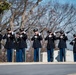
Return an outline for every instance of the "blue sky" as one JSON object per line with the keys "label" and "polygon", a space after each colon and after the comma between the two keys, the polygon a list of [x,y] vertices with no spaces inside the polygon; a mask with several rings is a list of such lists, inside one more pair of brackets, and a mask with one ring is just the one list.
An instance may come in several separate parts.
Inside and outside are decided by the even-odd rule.
{"label": "blue sky", "polygon": [[[55,2],[55,1],[61,3],[61,4],[64,4],[65,3],[75,4],[76,5],[76,0],[42,0],[44,3],[47,3],[48,1],[52,1]],[[11,1],[11,0],[8,0],[8,1]],[[18,2],[19,0],[17,0]],[[34,0],[35,1],[35,0]],[[37,1],[37,0],[36,1]]]}
{"label": "blue sky", "polygon": [[65,3],[76,4],[76,0],[56,0],[59,1],[61,3]]}
{"label": "blue sky", "polygon": [[60,3],[63,4],[65,3],[76,4],[76,0],[44,0],[45,3],[49,1],[54,1],[55,3],[55,1]]}

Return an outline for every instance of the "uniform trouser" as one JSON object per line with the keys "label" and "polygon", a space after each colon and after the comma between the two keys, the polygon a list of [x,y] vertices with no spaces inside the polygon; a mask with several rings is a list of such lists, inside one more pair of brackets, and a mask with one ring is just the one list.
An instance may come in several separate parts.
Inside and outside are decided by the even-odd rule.
{"label": "uniform trouser", "polygon": [[47,52],[48,62],[53,62],[53,56],[54,52],[53,54],[54,50],[52,49],[51,49],[47,50]]}
{"label": "uniform trouser", "polygon": [[65,53],[66,55],[65,48],[60,48],[60,62],[63,62],[63,58],[65,63],[66,60],[66,56]]}
{"label": "uniform trouser", "polygon": [[23,61],[22,56],[22,49],[18,49],[20,50],[16,50],[16,62],[22,62]]}
{"label": "uniform trouser", "polygon": [[74,62],[76,62],[76,53],[74,53]]}
{"label": "uniform trouser", "polygon": [[7,49],[7,62],[12,62],[12,49]]}
{"label": "uniform trouser", "polygon": [[23,62],[27,61],[26,60],[26,55],[25,48],[22,48],[22,52]]}
{"label": "uniform trouser", "polygon": [[34,49],[34,62],[40,61],[39,60],[39,48],[35,48],[37,49]]}

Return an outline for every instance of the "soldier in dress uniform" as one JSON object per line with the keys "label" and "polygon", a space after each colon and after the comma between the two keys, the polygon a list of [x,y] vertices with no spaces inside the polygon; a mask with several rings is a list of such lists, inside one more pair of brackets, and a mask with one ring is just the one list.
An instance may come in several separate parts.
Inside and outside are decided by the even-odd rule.
{"label": "soldier in dress uniform", "polygon": [[47,42],[47,52],[48,62],[53,62],[53,58],[54,60],[53,56],[54,54],[55,42],[56,38],[54,34],[53,34],[51,30],[50,31],[49,29],[48,34],[45,39]]}
{"label": "soldier in dress uniform", "polygon": [[72,45],[73,45],[73,52],[74,58],[74,62],[76,62],[76,34],[73,35],[74,39],[69,43]]}
{"label": "soldier in dress uniform", "polygon": [[3,39],[6,39],[6,43],[4,47],[5,47],[6,50],[7,48],[7,60],[8,62],[12,62],[12,51],[14,47],[14,41],[15,37],[13,31],[12,33],[11,28],[7,28],[7,33],[4,35]]}
{"label": "soldier in dress uniform", "polygon": [[64,61],[66,61],[66,55],[65,55],[66,53],[65,48],[67,47],[66,42],[68,39],[66,35],[65,35],[63,30],[60,31],[60,36],[56,39],[60,39],[59,40],[58,48],[60,49],[60,62],[62,62],[64,58]]}
{"label": "soldier in dress uniform", "polygon": [[14,47],[16,50],[16,62],[22,62],[23,61],[22,58],[23,60],[22,55],[22,50],[20,48],[20,35],[18,31],[15,36]]}
{"label": "soldier in dress uniform", "polygon": [[[1,41],[3,37],[1,33],[1,29],[0,32],[0,50],[1,50]],[[0,52],[1,52],[1,51],[0,51]]]}
{"label": "soldier in dress uniform", "polygon": [[20,31],[20,48],[22,51],[23,62],[25,62],[25,54],[26,56],[25,52],[25,48],[27,48],[27,42],[26,44],[27,36],[27,35],[25,31],[24,32],[24,28],[21,28]]}
{"label": "soldier in dress uniform", "polygon": [[40,61],[39,60],[39,48],[43,47],[41,45],[41,43],[42,37],[38,31],[37,27],[36,29],[33,30],[35,34],[34,35],[31,39],[33,42],[33,46],[32,46],[34,49],[34,62]]}

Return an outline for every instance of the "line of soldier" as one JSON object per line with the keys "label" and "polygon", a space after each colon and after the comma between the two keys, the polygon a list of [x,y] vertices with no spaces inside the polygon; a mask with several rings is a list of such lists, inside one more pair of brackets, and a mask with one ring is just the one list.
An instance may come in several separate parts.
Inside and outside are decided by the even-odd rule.
{"label": "line of soldier", "polygon": [[[27,36],[27,35],[25,31],[23,30],[25,29],[20,29],[20,32],[18,32],[14,35],[12,31],[11,32],[11,28],[7,28],[7,32],[3,37],[0,33],[0,42],[2,39],[6,39],[6,43],[4,47],[6,50],[7,48],[7,60],[8,62],[12,62],[12,50],[15,49],[16,49],[16,62],[24,62],[25,60],[25,50],[27,47],[27,42],[26,44]],[[47,55],[48,62],[53,62],[54,56],[53,52],[54,53],[55,44],[55,40],[59,40],[58,48],[60,49],[60,62],[64,61],[65,63],[66,60],[65,49],[67,46],[66,47],[66,42],[68,39],[64,32],[64,31],[61,30],[60,32],[60,36],[58,37],[56,37],[56,34],[53,34],[52,31],[50,31],[49,29],[48,34],[45,39],[46,42],[47,40],[47,53],[48,57]],[[34,35],[31,39],[33,42],[33,46],[32,46],[34,49],[34,62],[37,62],[39,59],[39,49],[42,48],[41,42],[43,38],[42,37],[40,33],[39,34],[38,29],[35,29],[33,30],[35,34]],[[70,43],[72,46],[73,44],[73,50],[74,58],[74,62],[76,62],[76,36],[74,33],[74,38]],[[1,42],[0,44],[0,49],[1,47]]]}

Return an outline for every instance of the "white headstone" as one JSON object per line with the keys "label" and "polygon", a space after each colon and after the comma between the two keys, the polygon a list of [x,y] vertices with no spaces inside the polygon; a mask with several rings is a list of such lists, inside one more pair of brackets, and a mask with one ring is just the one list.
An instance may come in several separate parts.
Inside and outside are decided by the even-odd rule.
{"label": "white headstone", "polygon": [[[69,50],[66,50],[66,62],[73,62],[74,61],[73,56],[73,51]],[[58,62],[60,58],[60,52],[59,54],[60,51],[59,50],[55,50],[54,53],[54,62]],[[43,52],[42,54],[41,52],[41,56],[42,62],[47,62],[47,52]]]}

